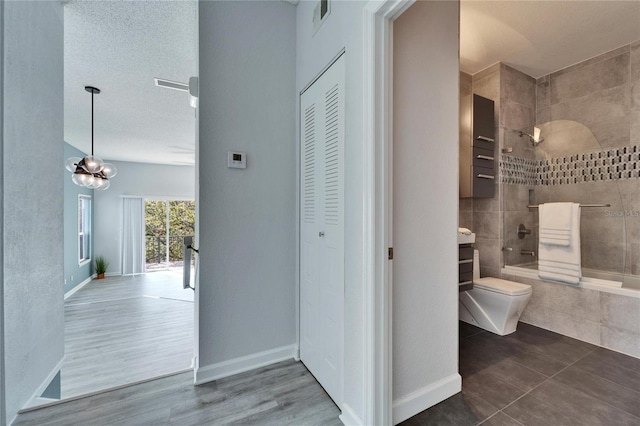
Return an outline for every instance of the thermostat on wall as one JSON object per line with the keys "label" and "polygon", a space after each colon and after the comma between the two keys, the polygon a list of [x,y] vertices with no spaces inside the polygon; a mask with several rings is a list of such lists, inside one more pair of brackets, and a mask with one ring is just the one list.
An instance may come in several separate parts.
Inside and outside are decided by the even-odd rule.
{"label": "thermostat on wall", "polygon": [[235,168],[246,169],[246,153],[233,151],[228,151],[228,168]]}

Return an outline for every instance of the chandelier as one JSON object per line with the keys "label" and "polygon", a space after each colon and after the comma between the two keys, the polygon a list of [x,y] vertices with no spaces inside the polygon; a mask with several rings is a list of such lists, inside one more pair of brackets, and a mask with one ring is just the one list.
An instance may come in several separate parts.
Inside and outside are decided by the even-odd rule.
{"label": "chandelier", "polygon": [[88,155],[83,158],[75,157],[70,157],[66,162],[66,169],[72,173],[72,181],[79,186],[91,189],[106,190],[110,185],[109,179],[115,176],[117,172],[115,165],[103,162],[100,158],[94,155],[94,95],[100,93],[100,89],[90,86],[85,86],[85,90],[91,94],[91,155]]}

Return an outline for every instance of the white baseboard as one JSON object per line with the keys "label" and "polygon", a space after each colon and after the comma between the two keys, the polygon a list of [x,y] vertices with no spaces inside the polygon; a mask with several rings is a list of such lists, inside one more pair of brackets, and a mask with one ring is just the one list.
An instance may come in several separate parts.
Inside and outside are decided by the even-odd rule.
{"label": "white baseboard", "polygon": [[461,377],[457,372],[436,382],[413,392],[405,396],[393,401],[393,424],[395,425],[431,407],[436,404],[461,391],[462,381]]}
{"label": "white baseboard", "polygon": [[20,409],[26,409],[37,405],[42,403],[43,398],[41,396],[58,373],[61,369],[65,359],[65,355],[61,359],[45,379],[38,387],[32,395],[28,402]]}
{"label": "white baseboard", "polygon": [[349,405],[343,402],[342,407],[342,412],[339,418],[345,426],[362,426],[363,422]]}
{"label": "white baseboard", "polygon": [[97,275],[93,274],[76,286],[74,287],[64,294],[64,300],[76,293],[78,291],[92,281],[92,279],[96,277],[96,276]]}
{"label": "white baseboard", "polygon": [[297,352],[297,345],[293,344],[233,359],[219,363],[197,368],[195,371],[195,385],[199,385],[225,377],[230,376],[247,371],[289,359],[294,359]]}

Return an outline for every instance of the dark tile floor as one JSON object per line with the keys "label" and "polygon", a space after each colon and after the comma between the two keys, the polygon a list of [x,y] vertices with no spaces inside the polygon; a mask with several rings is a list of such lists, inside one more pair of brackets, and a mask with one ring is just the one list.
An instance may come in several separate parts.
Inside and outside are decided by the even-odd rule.
{"label": "dark tile floor", "polygon": [[526,324],[520,322],[516,332],[507,336],[499,336],[460,321],[460,352],[459,369],[463,380],[462,391],[437,405],[403,422],[403,426],[434,425],[470,425],[533,426],[640,425],[640,360]]}

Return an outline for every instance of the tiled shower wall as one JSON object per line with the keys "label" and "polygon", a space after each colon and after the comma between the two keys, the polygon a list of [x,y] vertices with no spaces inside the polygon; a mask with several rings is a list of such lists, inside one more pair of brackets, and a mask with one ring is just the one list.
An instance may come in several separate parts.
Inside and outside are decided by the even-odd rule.
{"label": "tiled shower wall", "polygon": [[[582,258],[584,268],[640,275],[640,184],[637,170],[637,154],[640,150],[640,41],[535,80],[503,64],[497,64],[473,76],[461,73],[461,91],[469,91],[494,100],[496,105],[497,155],[509,156],[511,160],[538,162],[581,153],[612,153],[619,158],[632,157],[624,162],[632,169],[618,178],[575,183],[535,184],[523,178],[516,184],[496,181],[496,197],[489,199],[460,199],[460,224],[476,232],[477,246],[481,253],[481,275],[497,276],[503,263],[513,265],[536,261],[535,257],[521,254],[523,250],[537,252],[538,211],[526,207],[530,201],[536,204],[555,201],[571,201],[583,203],[610,204],[609,208],[585,208],[582,212]],[[531,134],[535,124],[547,131],[543,144],[533,147],[526,136],[519,136],[520,129]],[[532,232],[521,240],[517,236],[517,226],[522,223]],[[628,154],[615,155],[616,150],[628,149]],[[502,148],[512,149],[510,153],[501,154]],[[503,245],[508,251],[501,252]]]}
{"label": "tiled shower wall", "polygon": [[640,41],[639,41],[538,79],[536,83],[537,98],[536,123],[542,126],[549,122],[556,123],[565,120],[583,124],[596,137],[592,147],[586,142],[588,138],[578,129],[566,133],[565,139],[550,138],[540,145],[538,159],[556,158],[580,152],[607,152],[614,159],[621,158],[627,168],[621,175],[606,173],[597,176],[598,180],[568,184],[536,186],[537,202],[564,201],[612,204],[609,208],[582,208],[581,219],[582,259],[583,267],[614,272],[640,275],[640,181],[637,170],[637,152],[640,148]]}

